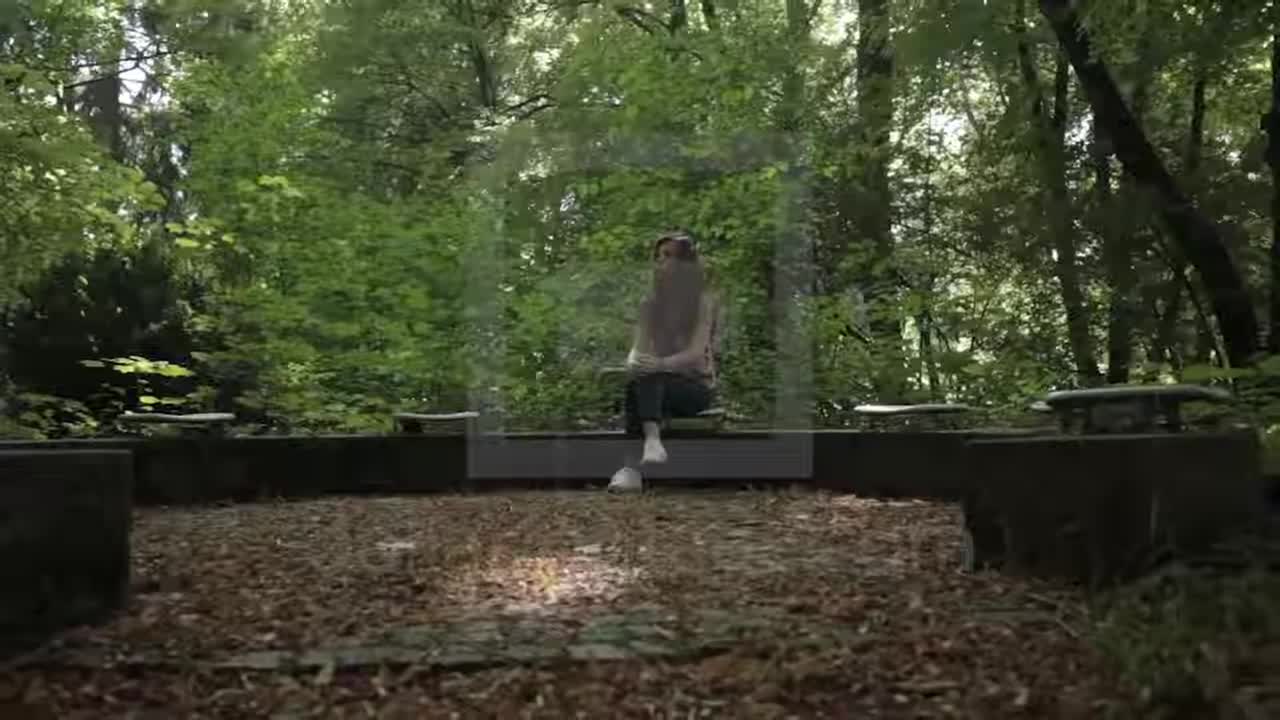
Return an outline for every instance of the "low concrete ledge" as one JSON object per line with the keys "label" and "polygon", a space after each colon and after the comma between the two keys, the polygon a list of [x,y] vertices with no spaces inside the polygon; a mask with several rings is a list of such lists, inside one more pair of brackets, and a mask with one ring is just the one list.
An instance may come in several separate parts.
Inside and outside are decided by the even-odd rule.
{"label": "low concrete ledge", "polygon": [[1197,553],[1264,518],[1267,494],[1260,470],[1260,450],[1253,432],[1223,432],[1219,433],[1074,436],[973,440],[968,443],[969,469],[964,504],[967,531],[971,539],[971,564],[1042,576],[1064,578],[1098,586],[1133,578],[1161,560]]}
{"label": "low concrete ledge", "polygon": [[1044,431],[1015,428],[984,428],[959,430],[849,432],[845,431],[814,431],[815,458],[814,483],[820,488],[836,492],[850,492],[868,497],[895,498],[914,498],[958,502],[965,496],[968,484],[966,443],[975,438],[1024,438],[1039,436]]}
{"label": "low concrete ledge", "polygon": [[59,629],[74,624],[98,621],[124,605],[130,578],[129,562],[133,477],[132,454],[119,450],[24,450],[0,452],[0,655]]}
{"label": "low concrete ledge", "polygon": [[[465,434],[449,431],[418,434],[230,437],[185,436],[0,443],[0,450],[130,450],[134,453],[135,502],[140,505],[178,505],[334,494],[399,494],[602,487],[627,458],[640,452],[640,440],[616,431],[565,433],[538,432]],[[913,497],[959,501],[964,488],[965,441],[975,437],[1026,436],[1026,430],[983,429],[954,431],[864,432],[844,430],[726,430],[713,433],[672,433],[666,440],[672,461],[645,472],[655,487],[738,487],[801,483],[832,491],[887,497]]]}

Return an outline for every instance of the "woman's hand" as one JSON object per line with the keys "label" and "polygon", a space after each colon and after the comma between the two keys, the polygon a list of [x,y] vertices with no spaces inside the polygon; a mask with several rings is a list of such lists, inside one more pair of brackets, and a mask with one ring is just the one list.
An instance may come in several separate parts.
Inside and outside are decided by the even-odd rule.
{"label": "woman's hand", "polygon": [[627,368],[631,371],[640,374],[648,374],[661,372],[663,365],[660,359],[652,355],[645,353],[633,352],[628,355],[627,362]]}

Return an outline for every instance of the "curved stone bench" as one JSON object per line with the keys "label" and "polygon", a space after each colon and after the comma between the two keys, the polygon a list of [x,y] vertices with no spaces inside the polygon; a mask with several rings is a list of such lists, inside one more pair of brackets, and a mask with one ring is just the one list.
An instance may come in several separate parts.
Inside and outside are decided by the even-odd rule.
{"label": "curved stone bench", "polygon": [[125,450],[0,450],[0,655],[24,648],[62,627],[101,620],[124,605],[130,578],[130,541],[133,477],[132,452]]}
{"label": "curved stone bench", "polygon": [[1224,389],[1195,385],[1174,384],[1170,385],[1118,385],[1094,388],[1050,392],[1043,401],[1058,416],[1063,432],[1093,434],[1123,432],[1149,432],[1159,428],[1178,433],[1184,429],[1180,407],[1187,402],[1227,403],[1233,400],[1233,395]]}
{"label": "curved stone bench", "polygon": [[178,414],[125,412],[117,420],[123,424],[171,426],[184,433],[221,434],[229,424],[237,420],[233,413],[200,413]]}
{"label": "curved stone bench", "polygon": [[470,433],[476,429],[476,422],[481,415],[475,411],[461,411],[457,412],[435,413],[400,412],[392,413],[396,431],[404,433],[422,433],[430,429],[435,432],[464,433]]}
{"label": "curved stone bench", "polygon": [[938,403],[924,403],[922,404],[890,405],[872,404],[863,404],[855,406],[854,412],[864,415],[875,416],[932,415],[947,414],[958,414],[972,411],[973,407],[962,404]]}
{"label": "curved stone bench", "polygon": [[854,407],[852,412],[866,418],[881,421],[899,419],[910,425],[911,418],[917,418],[921,417],[930,418],[936,425],[941,418],[950,418],[973,412],[976,409],[968,405],[956,403],[922,403],[920,404],[861,404]]}

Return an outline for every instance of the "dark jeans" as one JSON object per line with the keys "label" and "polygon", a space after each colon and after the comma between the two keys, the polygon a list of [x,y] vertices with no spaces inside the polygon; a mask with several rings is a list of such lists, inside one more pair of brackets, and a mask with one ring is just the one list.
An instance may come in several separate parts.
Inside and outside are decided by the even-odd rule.
{"label": "dark jeans", "polygon": [[714,394],[711,388],[696,379],[683,375],[668,373],[656,373],[633,378],[627,384],[625,401],[626,429],[629,434],[637,435],[642,433],[642,423],[648,421],[660,422],[664,418],[693,416],[709,408]]}

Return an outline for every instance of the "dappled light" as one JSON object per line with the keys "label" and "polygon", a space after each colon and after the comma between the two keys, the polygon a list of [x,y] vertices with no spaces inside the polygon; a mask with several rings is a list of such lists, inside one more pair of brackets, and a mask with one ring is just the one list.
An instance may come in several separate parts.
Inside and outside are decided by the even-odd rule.
{"label": "dappled light", "polygon": [[576,547],[571,554],[518,557],[499,563],[490,562],[485,567],[462,567],[444,582],[439,591],[453,602],[480,612],[553,612],[560,606],[610,605],[622,595],[630,584],[641,578],[642,569],[622,566],[600,557],[603,549],[598,544]]}

